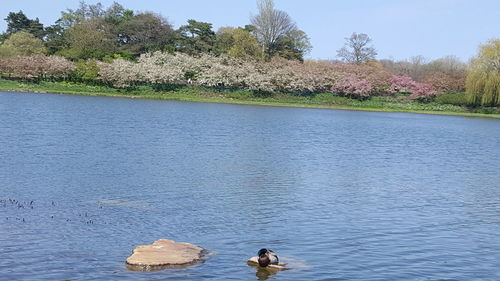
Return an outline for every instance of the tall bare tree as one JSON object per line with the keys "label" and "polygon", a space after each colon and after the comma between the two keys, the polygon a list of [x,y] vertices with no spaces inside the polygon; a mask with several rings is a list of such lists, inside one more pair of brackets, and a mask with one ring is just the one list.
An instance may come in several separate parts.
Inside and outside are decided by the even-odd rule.
{"label": "tall bare tree", "polygon": [[255,31],[256,36],[263,46],[265,53],[270,57],[275,53],[278,40],[290,32],[297,29],[297,27],[295,23],[287,13],[283,11],[275,9],[273,0],[261,0],[257,2],[259,14],[251,18],[252,25],[256,28]]}
{"label": "tall bare tree", "polygon": [[354,32],[349,38],[345,38],[346,40],[345,46],[337,51],[337,57],[339,57],[345,62],[359,64],[361,64],[371,60],[374,60],[377,54],[377,53],[374,47],[369,45],[372,41],[367,35],[363,33],[358,34]]}

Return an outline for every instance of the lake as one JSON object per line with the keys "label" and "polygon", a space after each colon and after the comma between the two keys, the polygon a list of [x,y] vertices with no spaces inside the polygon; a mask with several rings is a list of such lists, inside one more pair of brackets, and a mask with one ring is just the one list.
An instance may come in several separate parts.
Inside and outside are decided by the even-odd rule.
{"label": "lake", "polygon": [[[0,92],[0,280],[257,280],[482,280],[500,280],[500,120],[449,116],[253,106],[60,95]],[[136,246],[150,243],[161,238],[193,243],[208,249],[210,254],[206,262],[193,267],[152,272],[133,272],[126,269],[124,261]],[[273,275],[245,264],[263,246],[272,249],[293,269]]]}

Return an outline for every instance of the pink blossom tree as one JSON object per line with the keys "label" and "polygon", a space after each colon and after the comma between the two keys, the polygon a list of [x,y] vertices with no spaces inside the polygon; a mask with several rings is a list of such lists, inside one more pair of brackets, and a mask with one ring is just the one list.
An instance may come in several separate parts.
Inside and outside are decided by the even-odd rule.
{"label": "pink blossom tree", "polygon": [[331,91],[351,98],[364,99],[369,97],[373,89],[372,85],[369,81],[352,76],[347,77],[343,78],[337,82],[332,86]]}
{"label": "pink blossom tree", "polygon": [[391,84],[389,88],[388,87],[388,92],[394,94],[399,93],[403,93],[410,94],[409,98],[414,100],[427,101],[431,98],[435,96],[437,92],[434,87],[430,84],[417,82],[411,78],[407,76],[401,76],[393,75],[391,78]]}

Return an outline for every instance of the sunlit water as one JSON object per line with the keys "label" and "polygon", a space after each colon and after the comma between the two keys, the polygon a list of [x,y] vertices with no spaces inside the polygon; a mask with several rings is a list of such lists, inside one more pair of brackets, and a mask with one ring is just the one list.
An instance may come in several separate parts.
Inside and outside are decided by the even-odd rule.
{"label": "sunlit water", "polygon": [[[202,280],[206,279],[251,280],[257,278],[275,280],[500,280],[500,120],[426,115],[247,106],[0,92],[0,280]],[[212,251],[207,261],[199,266],[146,273],[127,271],[124,262],[135,246],[150,243],[161,238],[194,243]],[[270,247],[293,269],[271,275],[246,265],[246,260],[262,247]]]}

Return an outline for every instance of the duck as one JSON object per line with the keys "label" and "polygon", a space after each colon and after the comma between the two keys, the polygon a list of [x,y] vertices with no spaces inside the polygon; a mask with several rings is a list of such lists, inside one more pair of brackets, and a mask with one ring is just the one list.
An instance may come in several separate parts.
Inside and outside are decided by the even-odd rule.
{"label": "duck", "polygon": [[271,250],[266,248],[263,248],[258,251],[257,256],[255,256],[251,258],[247,261],[248,264],[252,266],[258,266],[262,268],[268,268],[281,269],[287,264],[281,263],[280,264],[278,256],[275,252]]}
{"label": "duck", "polygon": [[266,248],[263,248],[258,251],[258,260],[259,266],[264,267],[266,267],[270,265],[279,265],[279,260],[278,256],[275,252],[271,250]]}

